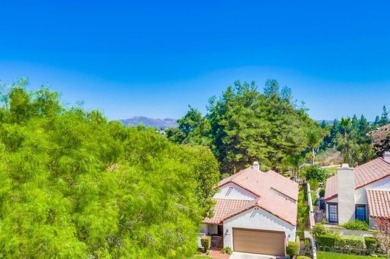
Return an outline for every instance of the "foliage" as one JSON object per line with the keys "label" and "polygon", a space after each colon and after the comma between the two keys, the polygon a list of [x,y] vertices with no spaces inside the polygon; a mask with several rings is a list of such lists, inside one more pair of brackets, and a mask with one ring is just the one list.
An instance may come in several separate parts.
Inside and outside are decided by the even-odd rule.
{"label": "foliage", "polygon": [[322,236],[329,233],[329,230],[322,224],[318,224],[314,225],[312,229],[312,234],[314,238],[315,236],[315,238],[319,236]]}
{"label": "foliage", "polygon": [[286,254],[288,255],[292,258],[293,258],[298,255],[299,255],[300,247],[300,242],[294,242],[290,241],[289,240],[288,245],[286,249]]}
{"label": "foliage", "polygon": [[209,123],[199,110],[189,106],[189,111],[184,115],[185,116],[177,121],[179,125],[178,128],[170,128],[166,129],[167,137],[172,141],[176,143],[184,144],[199,145],[210,146],[210,139],[208,136],[209,130],[210,132],[210,127]]}
{"label": "foliage", "polygon": [[369,227],[368,223],[358,220],[353,220],[355,221],[349,221],[341,226],[347,229],[354,230],[368,230],[369,228]]}
{"label": "foliage", "polygon": [[318,251],[317,254],[317,258],[320,259],[362,259],[373,258],[369,256],[367,256],[351,255],[347,254],[335,253],[330,252]]}
{"label": "foliage", "polygon": [[179,128],[177,134],[179,138],[173,137],[171,133],[167,134],[171,140],[180,143],[193,143],[207,145],[212,148],[214,155],[220,163],[220,172],[232,174],[250,165],[255,161],[259,161],[262,167],[277,169],[281,167],[285,157],[298,155],[309,148],[307,132],[309,128],[314,129],[319,127],[308,115],[304,108],[296,106],[291,97],[291,90],[287,88],[280,89],[276,80],[268,80],[262,94],[253,82],[249,83],[234,82],[234,86],[229,86],[218,99],[214,97],[210,99],[207,115],[203,117],[192,107],[182,119],[178,120]]}
{"label": "foliage", "polygon": [[300,255],[295,258],[299,259],[311,259],[311,257]]}
{"label": "foliage", "polygon": [[376,221],[377,228],[378,232],[376,236],[376,238],[381,247],[385,252],[387,254],[387,258],[389,259],[390,257],[390,218],[377,218]]}
{"label": "foliage", "polygon": [[319,195],[322,199],[324,197],[325,193],[325,189],[323,188],[321,188],[319,192]]}
{"label": "foliage", "polygon": [[[318,181],[314,179],[311,179],[307,181],[310,186],[310,189],[315,192],[318,188],[319,186],[319,185]],[[316,198],[316,195],[313,197]],[[315,200],[314,198],[313,203]]]}
{"label": "foliage", "polygon": [[353,236],[342,236],[336,240],[335,245],[335,246],[342,247],[349,246],[350,248],[357,249],[363,249],[364,247],[364,241],[363,237]]}
{"label": "foliage", "polygon": [[62,106],[57,94],[43,88],[33,92],[28,92],[24,81],[9,87],[2,95],[0,107],[0,210],[0,255],[6,258],[53,258],[180,258],[194,254],[196,247],[196,237],[203,216],[208,215],[212,205],[213,187],[218,182],[218,165],[210,150],[203,147],[180,146],[172,143],[153,130],[142,127],[126,128],[119,122],[110,122],[98,111],[86,111],[79,107],[66,108]]}
{"label": "foliage", "polygon": [[209,236],[205,236],[201,237],[201,244],[204,250],[204,252],[208,251],[210,249],[211,245],[211,237]]}
{"label": "foliage", "polygon": [[[325,170],[317,166],[310,166],[306,168],[305,169],[306,180],[314,180],[318,182],[322,182],[325,180],[326,174]],[[314,187],[313,190],[315,190]]]}
{"label": "foliage", "polygon": [[233,250],[229,247],[224,247],[221,249],[221,253],[224,254],[229,254],[229,255],[233,253]]}
{"label": "foliage", "polygon": [[[325,150],[327,148],[337,148],[342,154],[344,161],[352,166],[370,161],[375,155],[374,149],[371,144],[372,140],[367,134],[374,129],[377,125],[369,123],[367,119],[362,114],[359,120],[355,114],[352,118],[347,117],[340,120],[336,119],[330,127],[330,134],[324,138],[323,144],[321,145],[321,149]],[[321,127],[328,128],[329,126],[322,122]]]}
{"label": "foliage", "polygon": [[339,238],[338,236],[330,233],[327,234],[321,235],[320,235],[316,237],[316,242],[318,246],[322,246],[323,247],[325,246],[330,247],[334,247],[334,246],[336,242]]}
{"label": "foliage", "polygon": [[376,252],[377,251],[378,243],[377,245],[377,240],[375,238],[371,237],[364,237],[365,244],[367,249],[370,254],[372,254]]}
{"label": "foliage", "polygon": [[309,206],[307,206],[305,196],[305,190],[307,190],[303,187],[301,187],[299,191],[298,200],[298,231],[304,232],[306,223],[309,213]]}

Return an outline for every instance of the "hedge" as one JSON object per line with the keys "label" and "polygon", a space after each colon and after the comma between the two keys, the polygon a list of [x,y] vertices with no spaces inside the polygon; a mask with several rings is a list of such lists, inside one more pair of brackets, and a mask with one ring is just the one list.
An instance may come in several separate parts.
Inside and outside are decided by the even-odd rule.
{"label": "hedge", "polygon": [[375,238],[371,237],[366,237],[364,238],[365,244],[367,249],[370,254],[375,253],[377,249],[377,242]]}
{"label": "hedge", "polygon": [[288,245],[286,249],[286,253],[292,258],[298,255],[299,255],[300,249],[300,242],[294,242],[290,241],[289,240]]}
{"label": "hedge", "polygon": [[202,236],[201,239],[201,244],[204,250],[204,252],[208,251],[210,249],[211,245],[211,237],[209,236]]}
{"label": "hedge", "polygon": [[369,225],[365,222],[358,220],[354,220],[356,221],[351,221],[346,223],[342,225],[344,228],[352,230],[365,230],[365,231],[369,229]]}
{"label": "hedge", "polygon": [[364,240],[362,237],[348,236],[343,236],[340,238],[336,239],[335,246],[342,247],[349,246],[350,248],[357,249],[363,249],[364,247]]}
{"label": "hedge", "polygon": [[329,234],[324,234],[326,235],[321,235],[316,237],[316,240],[317,246],[323,246],[334,247],[337,237],[335,235]]}

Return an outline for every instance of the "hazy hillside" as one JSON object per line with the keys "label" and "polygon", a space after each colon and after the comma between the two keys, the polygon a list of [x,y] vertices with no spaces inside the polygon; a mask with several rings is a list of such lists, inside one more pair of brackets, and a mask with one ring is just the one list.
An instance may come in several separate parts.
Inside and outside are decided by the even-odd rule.
{"label": "hazy hillside", "polygon": [[134,126],[142,124],[148,127],[161,128],[177,127],[178,125],[175,119],[168,118],[162,119],[155,119],[142,116],[137,116],[127,119],[121,120],[122,123],[126,126]]}

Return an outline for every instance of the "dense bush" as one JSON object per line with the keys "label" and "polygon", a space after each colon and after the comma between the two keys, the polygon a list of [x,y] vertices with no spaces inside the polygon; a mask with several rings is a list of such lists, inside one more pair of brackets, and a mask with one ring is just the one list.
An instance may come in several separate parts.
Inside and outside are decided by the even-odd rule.
{"label": "dense bush", "polygon": [[298,259],[311,259],[311,257],[299,255],[300,256],[295,257]]}
{"label": "dense bush", "polygon": [[329,233],[329,230],[322,224],[315,224],[317,225],[313,226],[312,231],[312,235],[315,237],[321,236]]}
{"label": "dense bush", "polygon": [[305,229],[306,220],[307,220],[309,212],[309,207],[306,203],[306,194],[305,196],[306,189],[305,187],[301,187],[299,191],[298,200],[298,230],[299,232],[303,232]]}
{"label": "dense bush", "polygon": [[365,244],[367,249],[370,254],[375,253],[377,249],[378,246],[377,241],[375,238],[371,237],[364,237]]}
{"label": "dense bush", "polygon": [[211,245],[211,237],[209,236],[202,236],[201,239],[201,244],[204,250],[204,252],[208,251],[210,249]]}
{"label": "dense bush", "polygon": [[340,238],[336,239],[335,246],[342,247],[349,246],[350,248],[359,249],[363,249],[364,247],[364,240],[362,237],[354,236],[341,236]]}
{"label": "dense bush", "polygon": [[232,250],[230,247],[224,247],[221,249],[221,253],[224,254],[230,254],[228,255],[232,254],[233,251]]}
{"label": "dense bush", "polygon": [[369,228],[369,227],[368,223],[358,220],[354,220],[356,221],[351,221],[344,224],[341,226],[347,229],[354,230],[368,230]]}
{"label": "dense bush", "polygon": [[22,84],[0,90],[0,258],[180,258],[192,255],[196,250],[196,239],[203,216],[207,215],[212,204],[213,188],[218,180],[218,164],[208,148],[173,144],[154,130],[141,127],[125,127],[118,121],[109,122],[99,111],[86,111],[78,107],[69,108],[61,106],[58,95],[44,88],[33,92],[28,92]]}
{"label": "dense bush", "polygon": [[321,235],[316,237],[316,240],[317,246],[323,246],[334,247],[335,243],[338,238],[339,237],[333,234],[324,234],[326,235]]}
{"label": "dense bush", "polygon": [[295,242],[289,241],[286,250],[287,255],[288,255],[292,258],[298,255],[299,255],[300,247],[300,243],[298,239],[298,242]]}
{"label": "dense bush", "polygon": [[323,189],[320,189],[319,194],[320,197],[323,198],[325,194],[325,189],[321,188]]}
{"label": "dense bush", "polygon": [[[325,170],[320,168],[321,167],[315,166],[309,166],[311,167],[307,167],[305,170],[306,179],[307,181],[314,180],[318,183],[318,182],[322,182],[325,180],[326,174]],[[314,188],[313,189],[314,191]]]}
{"label": "dense bush", "polygon": [[306,181],[310,184],[310,189],[314,191],[316,191],[318,188],[319,184],[317,180],[315,179],[311,179]]}

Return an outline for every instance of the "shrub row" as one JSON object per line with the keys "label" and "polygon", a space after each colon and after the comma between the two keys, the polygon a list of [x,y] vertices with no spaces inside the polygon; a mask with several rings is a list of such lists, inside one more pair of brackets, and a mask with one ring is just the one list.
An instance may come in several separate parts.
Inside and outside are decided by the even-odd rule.
{"label": "shrub row", "polygon": [[318,246],[326,247],[342,247],[349,246],[350,248],[357,249],[362,249],[366,246],[367,250],[370,254],[376,252],[378,247],[376,239],[372,237],[366,237],[363,239],[362,237],[346,236],[340,236],[333,234],[323,234],[325,235],[320,235],[316,237],[316,241]]}
{"label": "shrub row", "polygon": [[354,220],[356,221],[351,221],[346,223],[343,225],[342,226],[347,229],[354,230],[367,230],[369,229],[369,225],[365,222],[358,220]]}

